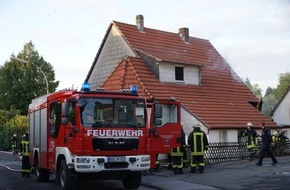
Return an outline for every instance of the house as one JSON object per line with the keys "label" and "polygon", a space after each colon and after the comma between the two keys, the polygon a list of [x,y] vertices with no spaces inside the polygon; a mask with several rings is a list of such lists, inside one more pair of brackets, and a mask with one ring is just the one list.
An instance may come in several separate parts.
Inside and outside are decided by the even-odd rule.
{"label": "house", "polygon": [[270,114],[271,117],[272,115],[272,119],[281,127],[282,127],[285,132],[285,134],[288,138],[289,137],[290,131],[290,85],[289,87],[285,93]]}
{"label": "house", "polygon": [[182,106],[182,120],[186,134],[191,133],[193,124],[201,124],[203,130],[207,133],[210,142],[237,142],[241,140],[240,132],[246,129],[246,123],[250,121],[258,130],[260,121],[264,121],[269,128],[274,128],[276,124],[259,111],[260,107],[259,101],[208,40],[198,38],[189,36],[189,28],[180,28],[178,33],[168,32],[144,27],[144,17],[141,15],[136,15],[136,25],[134,25],[113,21],[109,26],[99,49],[84,82],[90,83],[92,88],[102,87],[108,90],[118,91],[131,85],[138,85],[139,93],[148,98],[168,98],[173,97],[180,101]]}

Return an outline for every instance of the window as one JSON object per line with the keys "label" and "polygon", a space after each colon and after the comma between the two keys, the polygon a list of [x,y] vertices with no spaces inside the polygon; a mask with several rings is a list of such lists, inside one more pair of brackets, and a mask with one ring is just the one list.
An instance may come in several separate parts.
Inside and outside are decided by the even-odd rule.
{"label": "window", "polygon": [[169,123],[177,123],[178,121],[178,107],[176,105],[168,104],[162,104],[162,116],[161,121],[162,119],[162,125],[156,127],[161,127],[166,124]]}
{"label": "window", "polygon": [[73,102],[69,102],[68,111],[68,120],[74,127],[75,125],[75,104],[77,104]]}
{"label": "window", "polygon": [[227,131],[226,130],[222,130],[220,131],[219,132],[219,138],[220,142],[227,142]]}
{"label": "window", "polygon": [[81,117],[83,126],[95,126],[93,127],[99,126],[122,127],[129,127],[133,128],[140,127],[145,127],[145,120],[146,122],[145,113],[145,103],[143,99],[134,99],[104,98],[83,98],[82,101],[86,102],[81,108]]}
{"label": "window", "polygon": [[175,66],[175,80],[182,81],[184,81],[184,68],[179,66]]}
{"label": "window", "polygon": [[54,102],[50,104],[49,124],[50,130],[50,134],[54,137],[56,137],[60,127],[61,121],[61,102]]}

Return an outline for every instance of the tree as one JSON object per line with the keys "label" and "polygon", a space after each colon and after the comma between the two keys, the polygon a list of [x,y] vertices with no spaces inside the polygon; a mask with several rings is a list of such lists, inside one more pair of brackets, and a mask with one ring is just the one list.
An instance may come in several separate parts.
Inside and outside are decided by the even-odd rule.
{"label": "tree", "polygon": [[246,77],[245,83],[247,86],[257,98],[260,98],[258,99],[262,98],[262,91],[258,84],[251,84],[250,80],[247,78]]}
{"label": "tree", "polygon": [[267,89],[264,97],[263,98],[263,102],[262,112],[266,115],[270,115],[270,114],[275,107],[276,107],[279,102],[279,101],[289,88],[290,84],[290,73],[288,72],[284,73],[279,74],[279,83],[277,86],[277,88],[273,88],[269,87]]}
{"label": "tree", "polygon": [[282,98],[282,97],[286,92],[289,88],[290,84],[290,73],[288,72],[284,73],[279,74],[279,83],[276,90],[277,90],[277,96],[279,99]]}
{"label": "tree", "polygon": [[16,135],[18,139],[18,142],[20,142],[21,138],[24,133],[28,132],[28,120],[27,116],[16,115],[16,116],[5,122],[6,123],[2,126],[0,126],[0,150],[10,150],[11,148],[11,140],[10,140],[13,134],[17,134]]}
{"label": "tree", "polygon": [[268,95],[272,94],[273,90],[271,87],[268,87],[266,90],[266,91],[264,96],[268,96]]}
{"label": "tree", "polygon": [[16,115],[20,114],[20,112],[16,110],[8,110],[10,111],[4,110],[0,110],[0,128],[9,120],[16,116]]}
{"label": "tree", "polygon": [[269,116],[272,111],[279,101],[279,100],[275,94],[276,93],[273,93],[266,95],[263,97],[263,101],[262,112],[263,114]]}
{"label": "tree", "polygon": [[[55,91],[59,84],[59,81],[55,81],[55,74],[53,68],[50,63],[46,62],[38,53],[35,49],[33,44],[30,42],[24,45],[24,49],[16,57],[28,61],[28,63],[23,63],[13,59],[11,59],[2,66],[0,68],[0,109],[9,110],[19,110],[21,114],[26,115],[27,113],[28,106],[33,98],[46,94],[46,83],[45,78],[41,72],[37,69],[39,68],[43,71],[47,78],[48,82],[48,87],[49,92],[55,92]],[[11,57],[14,57],[13,53]]]}

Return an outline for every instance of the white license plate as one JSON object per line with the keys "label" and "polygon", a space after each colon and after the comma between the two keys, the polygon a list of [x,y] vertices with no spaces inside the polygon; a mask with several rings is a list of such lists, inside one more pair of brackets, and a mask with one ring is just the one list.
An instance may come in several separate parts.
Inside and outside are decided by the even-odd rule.
{"label": "white license plate", "polygon": [[126,161],[125,157],[108,157],[108,162],[125,162]]}

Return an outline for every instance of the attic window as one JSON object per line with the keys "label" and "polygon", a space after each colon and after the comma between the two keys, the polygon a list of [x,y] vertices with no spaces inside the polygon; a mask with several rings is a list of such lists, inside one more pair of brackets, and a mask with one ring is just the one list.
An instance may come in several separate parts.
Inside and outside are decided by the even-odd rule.
{"label": "attic window", "polygon": [[184,81],[184,68],[179,66],[175,66],[175,80],[180,81]]}

